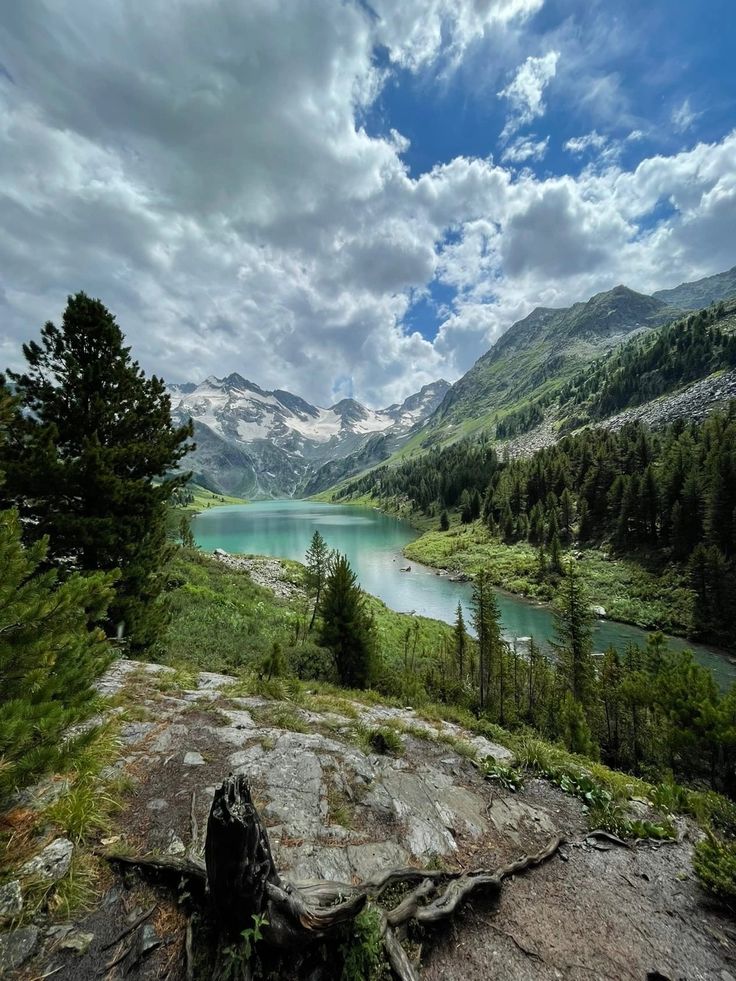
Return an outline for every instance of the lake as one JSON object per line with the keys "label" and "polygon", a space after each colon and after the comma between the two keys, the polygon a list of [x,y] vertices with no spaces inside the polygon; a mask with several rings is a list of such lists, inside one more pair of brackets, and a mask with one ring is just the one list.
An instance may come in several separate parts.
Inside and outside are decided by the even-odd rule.
{"label": "lake", "polygon": [[[212,508],[196,516],[191,527],[197,543],[207,552],[220,547],[228,552],[259,554],[303,560],[314,531],[319,530],[329,546],[346,554],[364,590],[379,597],[392,609],[453,622],[458,601],[462,604],[467,623],[470,619],[471,584],[454,582],[431,569],[408,561],[402,554],[402,548],[418,534],[405,522],[374,509],[294,500],[279,500]],[[552,615],[550,609],[499,590],[497,594],[504,635],[509,640],[533,637],[544,647],[553,635]],[[736,666],[721,652],[672,637],[667,639],[673,649],[692,649],[698,661],[711,669],[720,686],[726,686],[736,679]],[[613,621],[600,620],[595,623],[594,641],[596,650],[601,652],[612,645],[621,651],[631,642],[643,644],[646,633],[635,627]],[[410,564],[410,573],[400,570]]]}

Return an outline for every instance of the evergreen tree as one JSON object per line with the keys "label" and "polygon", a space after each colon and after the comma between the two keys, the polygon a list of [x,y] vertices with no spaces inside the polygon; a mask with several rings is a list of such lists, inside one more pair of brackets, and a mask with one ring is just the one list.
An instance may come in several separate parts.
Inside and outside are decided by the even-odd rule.
{"label": "evergreen tree", "polygon": [[458,602],[454,629],[454,649],[458,678],[462,683],[465,673],[465,656],[467,645],[467,636],[462,608],[460,602]]}
{"label": "evergreen tree", "polygon": [[587,597],[580,575],[574,563],[570,561],[559,589],[554,614],[556,640],[551,644],[558,657],[560,669],[574,700],[582,704],[586,709],[592,704],[595,676],[593,660],[592,620]]}
{"label": "evergreen tree", "polygon": [[191,522],[187,514],[183,514],[180,519],[179,526],[179,534],[182,547],[191,549],[196,547],[196,543],[191,528]]}
{"label": "evergreen tree", "polygon": [[[0,511],[0,747],[0,811],[13,790],[60,766],[94,730],[73,739],[68,738],[68,728],[88,717],[95,707],[95,694],[92,683],[110,660],[111,653],[103,632],[93,624],[104,616],[115,575],[71,576],[61,585],[54,570],[39,571],[46,555],[47,541],[42,539],[26,549],[22,544],[20,518],[15,510]],[[0,394],[0,440],[4,437],[11,414],[10,399]]]}
{"label": "evergreen tree", "polygon": [[500,611],[487,572],[481,568],[475,579],[472,602],[473,606],[473,622],[478,638],[479,668],[479,706],[482,711],[490,707],[492,698],[498,700],[501,716],[503,713],[503,691],[493,691],[493,684],[500,679],[502,668],[501,661],[505,653],[505,645],[501,636]]}
{"label": "evergreen tree", "polygon": [[440,531],[444,532],[448,531],[450,526],[447,511],[443,509],[440,516]]}
{"label": "evergreen tree", "polygon": [[330,555],[327,544],[319,531],[315,530],[305,556],[306,572],[306,582],[308,590],[314,595],[314,606],[308,630],[312,630],[319,606],[323,588],[329,571]]}
{"label": "evergreen tree", "polygon": [[332,651],[340,683],[348,687],[365,688],[371,681],[374,640],[372,624],[365,607],[365,599],[345,555],[338,554],[330,569],[325,582],[320,609],[322,620],[321,643]]}
{"label": "evergreen tree", "polygon": [[172,424],[170,400],[163,381],[154,376],[149,381],[132,358],[119,327],[102,303],[81,293],[69,298],[61,328],[47,322],[41,333],[41,342],[32,341],[22,347],[27,364],[26,373],[11,373],[24,412],[16,416],[2,460],[7,476],[6,500],[20,509],[28,539],[48,536],[48,562],[89,572],[119,569],[121,573],[109,614],[109,627],[122,631],[135,651],[147,647],[157,636],[166,617],[160,597],[164,583],[163,567],[170,553],[166,540],[166,509],[174,491],[185,483],[189,475],[171,474],[190,447],[191,423],[177,428]]}

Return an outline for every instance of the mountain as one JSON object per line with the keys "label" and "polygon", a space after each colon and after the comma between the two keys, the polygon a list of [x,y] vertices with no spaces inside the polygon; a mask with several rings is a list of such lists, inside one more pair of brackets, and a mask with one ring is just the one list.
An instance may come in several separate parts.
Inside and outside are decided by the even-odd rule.
{"label": "mountain", "polygon": [[662,301],[669,305],[685,310],[696,310],[707,306],[711,303],[736,297],[736,265],[730,270],[689,283],[682,284],[672,289],[654,292],[653,297]]}
{"label": "mountain", "polygon": [[298,396],[283,390],[267,391],[235,372],[224,378],[210,377],[199,384],[188,383],[170,386],[173,417],[179,421],[193,418],[197,448],[186,460],[197,482],[214,491],[253,497],[295,495],[323,465],[361,452],[374,437],[380,436],[386,457],[395,449],[399,441],[425,420],[436,408],[450,387],[444,379],[427,385],[403,402],[378,411],[367,408],[353,399],[344,399],[329,408],[316,407]]}
{"label": "mountain", "polygon": [[567,308],[536,308],[525,318],[515,323],[497,342],[449,391],[427,425],[427,436],[442,440],[466,430],[474,420],[479,429],[491,424],[495,415],[532,393],[536,394],[571,376],[583,366],[604,354],[633,333],[652,329],[672,319],[675,311],[663,301],[634,291],[624,286],[619,286]]}

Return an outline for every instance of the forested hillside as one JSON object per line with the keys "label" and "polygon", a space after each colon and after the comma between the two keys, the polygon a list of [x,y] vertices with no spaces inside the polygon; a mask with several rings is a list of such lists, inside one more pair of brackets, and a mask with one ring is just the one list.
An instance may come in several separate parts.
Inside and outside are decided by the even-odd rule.
{"label": "forested hillside", "polygon": [[616,432],[589,428],[525,459],[503,460],[490,442],[465,441],[428,453],[392,468],[384,466],[337,491],[336,499],[342,500],[367,493],[380,502],[409,498],[416,510],[430,514],[457,507],[465,524],[481,518],[505,543],[527,540],[539,548],[540,576],[560,572],[560,547],[576,542],[583,544],[606,541],[620,554],[637,554],[644,550],[651,557],[688,564],[695,599],[691,613],[692,635],[731,646],[734,633],[733,587],[736,546],[736,458],[736,403],[699,425],[678,423],[654,434],[641,424],[631,424]]}

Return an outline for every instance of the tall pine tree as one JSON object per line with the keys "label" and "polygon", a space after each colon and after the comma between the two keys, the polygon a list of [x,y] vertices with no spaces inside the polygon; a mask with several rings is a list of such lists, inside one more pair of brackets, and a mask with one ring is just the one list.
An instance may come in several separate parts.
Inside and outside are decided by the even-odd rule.
{"label": "tall pine tree", "polygon": [[166,617],[160,598],[163,586],[163,567],[169,551],[166,540],[166,510],[173,493],[186,482],[188,474],[171,474],[190,447],[191,425],[173,426],[164,382],[155,376],[148,380],[132,357],[116,320],[100,301],[79,293],[69,299],[60,328],[49,322],[42,329],[40,343],[32,341],[22,348],[28,366],[24,373],[9,372],[24,411],[17,415],[2,461],[7,477],[5,498],[22,512],[27,538],[48,536],[47,560],[59,567],[91,571],[119,569],[121,574],[109,613],[109,628],[123,633],[133,650],[142,650],[155,640]]}
{"label": "tall pine tree", "polygon": [[321,643],[332,651],[340,683],[348,687],[366,688],[371,681],[374,645],[373,628],[365,606],[365,599],[345,554],[336,556],[325,583],[320,609],[322,620]]}

